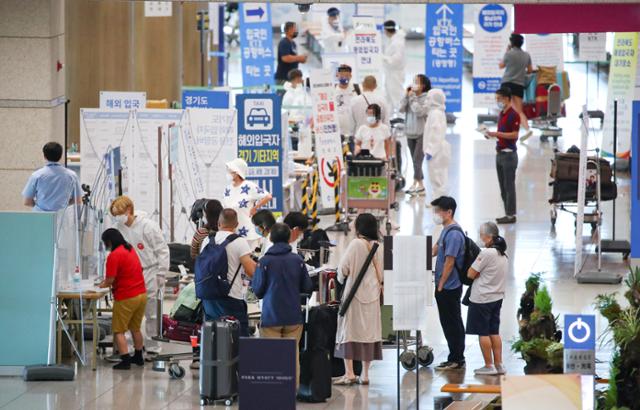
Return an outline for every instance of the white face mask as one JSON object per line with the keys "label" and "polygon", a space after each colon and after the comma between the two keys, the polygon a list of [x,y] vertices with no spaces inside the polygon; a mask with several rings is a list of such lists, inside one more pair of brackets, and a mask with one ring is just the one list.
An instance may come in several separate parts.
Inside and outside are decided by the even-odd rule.
{"label": "white face mask", "polygon": [[229,183],[233,182],[234,178],[232,174],[231,173],[227,173],[226,176],[227,183]]}
{"label": "white face mask", "polygon": [[119,215],[114,216],[113,219],[117,225],[125,225],[128,220],[128,216],[125,212],[125,214]]}
{"label": "white face mask", "polygon": [[443,219],[441,215],[437,213],[433,213],[433,222],[437,225],[442,225],[443,223]]}
{"label": "white face mask", "polygon": [[367,123],[370,125],[374,125],[376,122],[376,117],[374,116],[367,116]]}
{"label": "white face mask", "polygon": [[503,110],[505,107],[505,103],[501,101],[499,101],[498,100],[497,105],[500,110]]}
{"label": "white face mask", "polygon": [[421,86],[422,85],[416,83],[412,84],[412,87],[411,87],[414,92],[419,92],[421,90]]}
{"label": "white face mask", "polygon": [[479,238],[476,240],[476,244],[480,249],[486,248],[486,246],[481,237],[477,237]]}

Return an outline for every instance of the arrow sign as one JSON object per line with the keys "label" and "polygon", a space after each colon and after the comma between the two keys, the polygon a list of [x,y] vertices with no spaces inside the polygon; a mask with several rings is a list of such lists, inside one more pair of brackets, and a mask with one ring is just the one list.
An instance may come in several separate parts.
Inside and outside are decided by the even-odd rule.
{"label": "arrow sign", "polygon": [[260,7],[256,9],[247,9],[246,12],[247,17],[257,17],[261,19],[264,14],[264,11],[262,7]]}
{"label": "arrow sign", "polygon": [[441,5],[436,12],[436,14],[442,14],[442,18],[446,20],[447,16],[447,13],[453,14],[453,10],[450,8],[445,4]]}

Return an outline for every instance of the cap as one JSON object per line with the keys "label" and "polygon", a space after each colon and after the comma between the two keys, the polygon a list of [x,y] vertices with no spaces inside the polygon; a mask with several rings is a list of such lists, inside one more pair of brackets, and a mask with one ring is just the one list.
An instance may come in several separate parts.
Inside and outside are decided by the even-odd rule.
{"label": "cap", "polygon": [[397,26],[395,21],[393,20],[386,20],[383,25],[384,29],[397,29]]}
{"label": "cap", "polygon": [[339,15],[340,13],[339,9],[335,7],[332,7],[327,10],[327,15],[330,17],[334,17]]}
{"label": "cap", "polygon": [[248,165],[242,158],[237,158],[233,160],[226,163],[227,170],[238,174],[242,179],[246,179],[248,172]]}

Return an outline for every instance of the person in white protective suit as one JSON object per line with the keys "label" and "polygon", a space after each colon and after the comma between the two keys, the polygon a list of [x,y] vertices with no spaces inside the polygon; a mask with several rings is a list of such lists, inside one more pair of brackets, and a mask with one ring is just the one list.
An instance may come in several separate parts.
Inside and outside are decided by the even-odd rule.
{"label": "person in white protective suit", "polygon": [[336,53],[345,51],[345,43],[346,35],[340,19],[340,11],[336,7],[332,7],[327,10],[327,17],[322,24],[321,39],[323,47],[323,53]]}
{"label": "person in white protective suit", "polygon": [[390,39],[384,50],[383,59],[383,63],[385,75],[385,88],[387,97],[392,107],[392,111],[398,108],[405,91],[404,87],[405,77],[405,34],[402,30],[398,30],[395,21],[389,20],[383,24],[385,35]]}
{"label": "person in white protective suit", "polygon": [[[433,199],[448,195],[448,178],[451,149],[450,145],[445,139],[447,128],[445,105],[446,98],[444,92],[440,89],[432,89],[427,92],[426,104],[428,108],[428,114],[424,129],[423,142],[423,150],[427,160],[429,179],[432,189]],[[431,201],[425,201],[427,204]]]}
{"label": "person in white protective suit", "polygon": [[110,212],[116,221],[116,227],[122,234],[126,241],[134,247],[139,257],[143,270],[148,299],[145,311],[144,342],[148,357],[159,353],[161,344],[151,338],[157,335],[159,319],[157,315],[158,297],[158,290],[164,286],[165,277],[170,265],[170,256],[169,249],[159,225],[151,219],[146,217],[146,213],[139,211],[135,212],[133,201],[128,196],[120,196],[113,201],[110,207]]}
{"label": "person in white protective suit", "polygon": [[287,111],[289,115],[288,120],[295,123],[303,122],[306,118],[312,114],[311,97],[307,91],[303,81],[303,75],[301,70],[297,69],[293,69],[288,74],[288,80],[284,85],[285,92],[283,96],[282,103],[283,109]]}

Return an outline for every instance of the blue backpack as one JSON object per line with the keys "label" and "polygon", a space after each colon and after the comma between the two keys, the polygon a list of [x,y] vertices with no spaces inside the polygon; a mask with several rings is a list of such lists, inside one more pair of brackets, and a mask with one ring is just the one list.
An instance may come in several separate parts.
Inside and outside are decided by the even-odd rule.
{"label": "blue backpack", "polygon": [[231,234],[220,244],[216,244],[214,239],[215,235],[210,236],[210,241],[197,258],[195,264],[195,279],[196,297],[201,300],[221,298],[227,297],[240,270],[241,265],[240,262],[231,282],[228,279],[228,261],[227,257],[226,246],[239,237],[237,234]]}

